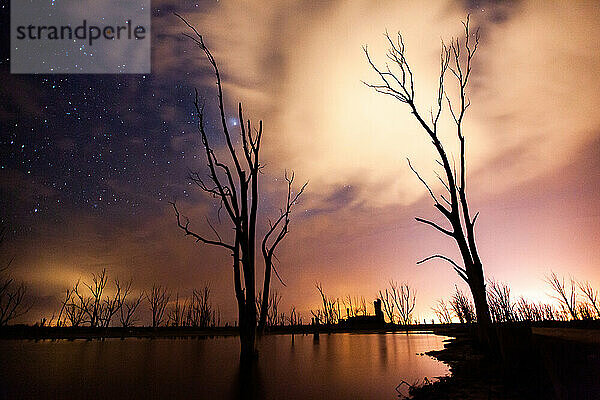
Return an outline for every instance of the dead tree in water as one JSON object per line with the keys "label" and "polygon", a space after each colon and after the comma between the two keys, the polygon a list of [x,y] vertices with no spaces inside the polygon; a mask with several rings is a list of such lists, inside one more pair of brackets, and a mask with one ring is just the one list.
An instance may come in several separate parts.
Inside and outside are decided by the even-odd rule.
{"label": "dead tree in water", "polygon": [[214,312],[210,298],[210,286],[206,283],[201,290],[194,289],[192,293],[192,297],[186,313],[186,325],[196,327],[205,328],[209,326],[214,316]]}
{"label": "dead tree in water", "polygon": [[[14,259],[10,259],[4,266],[0,267],[0,327],[6,325],[11,321],[27,313],[31,307],[31,304],[25,304],[25,298],[27,291],[27,286],[22,282],[15,281],[14,277],[8,274],[7,272]],[[5,240],[5,228],[0,228],[0,248],[2,248]]]}
{"label": "dead tree in water", "polygon": [[[395,303],[393,299],[393,295],[389,291],[387,287],[385,290],[385,296],[380,289],[378,298],[382,301],[383,309],[391,324],[395,324]],[[391,281],[390,284],[391,286]]]}
{"label": "dead tree in water", "polygon": [[279,305],[283,296],[276,290],[270,292],[266,310],[264,308],[263,298],[264,298],[262,291],[259,291],[256,299],[257,307],[257,311],[259,315],[266,315],[264,326],[273,326],[278,324],[281,320],[281,313],[279,313]]}
{"label": "dead tree in water", "polygon": [[408,325],[412,322],[412,317],[416,302],[416,294],[407,283],[404,283],[399,286],[396,282],[391,282],[390,285],[392,291],[395,304],[398,311],[398,322],[402,325]]}
{"label": "dead tree in water", "polygon": [[29,308],[24,303],[27,288],[25,284],[21,282],[15,282],[14,278],[9,276],[4,276],[5,271],[8,269],[8,265],[0,270],[0,327],[6,325],[11,321],[23,315],[29,311]]}
{"label": "dead tree in water", "polygon": [[[440,259],[449,263],[461,278],[468,284],[474,300],[477,316],[480,340],[486,345],[493,346],[493,336],[490,313],[487,301],[483,265],[476,246],[474,227],[479,213],[472,214],[467,200],[466,181],[466,146],[463,128],[463,121],[470,104],[466,91],[472,69],[472,62],[479,44],[479,33],[471,34],[469,26],[469,16],[464,24],[464,40],[452,40],[449,47],[442,43],[436,110],[431,111],[431,120],[427,122],[415,102],[415,85],[411,68],[406,58],[405,46],[401,34],[394,40],[386,34],[389,45],[388,57],[398,70],[394,72],[387,66],[382,69],[373,62],[366,47],[364,51],[370,65],[380,78],[380,83],[366,85],[381,93],[386,94],[407,105],[410,111],[431,141],[440,159],[436,161],[443,170],[443,177],[438,175],[439,180],[446,190],[445,194],[437,195],[413,167],[409,160],[409,167],[426,188],[434,203],[435,208],[443,215],[450,225],[448,229],[431,220],[420,218],[416,220],[429,226],[455,240],[463,260],[463,266],[446,256],[436,254],[419,261],[418,264],[434,259]],[[438,133],[438,124],[444,102],[446,102],[450,113],[456,126],[456,136],[460,145],[459,165],[457,170],[440,139]],[[459,97],[458,103],[451,101],[444,87],[446,74],[449,70],[457,82]]]}
{"label": "dead tree in water", "polygon": [[149,293],[146,293],[146,298],[149,304],[152,315],[152,327],[155,328],[160,326],[163,324],[165,317],[165,310],[170,298],[170,294],[167,289],[167,288],[160,285],[155,284]]}
{"label": "dead tree in water", "polygon": [[[122,327],[131,327],[136,323],[135,314],[145,294],[142,292],[136,297],[132,299],[127,299],[130,297],[132,284],[132,280],[129,280],[123,287],[121,291],[122,293],[122,299],[121,306],[119,312],[119,321]],[[118,291],[121,285],[117,279],[115,282],[118,289]]]}
{"label": "dead tree in water", "polygon": [[[256,262],[255,258],[259,192],[259,172],[262,168],[259,159],[263,129],[262,120],[258,125],[258,129],[252,126],[250,120],[245,121],[241,103],[238,104],[238,114],[240,125],[241,151],[242,157],[238,156],[227,122],[224,99],[220,74],[216,61],[204,42],[202,35],[180,15],[176,14],[193,33],[185,34],[204,54],[212,67],[216,81],[220,126],[226,144],[227,162],[217,156],[206,129],[204,107],[199,103],[197,90],[194,105],[198,120],[197,126],[204,149],[209,173],[207,183],[199,172],[190,173],[190,180],[203,191],[217,199],[228,217],[233,229],[233,238],[223,238],[206,218],[215,238],[210,239],[190,229],[190,221],[182,216],[174,203],[172,204],[176,217],[178,227],[198,242],[221,247],[231,252],[233,263],[234,289],[238,307],[238,314],[241,349],[241,360],[245,363],[254,359],[257,354],[255,344],[257,329],[256,284]],[[289,210],[282,217],[282,223],[272,225],[274,231],[280,227],[286,233]],[[263,291],[263,301],[268,303],[269,289]],[[271,266],[265,269],[265,279],[270,274]],[[289,182],[288,191],[292,190]]]}
{"label": "dead tree in water", "polygon": [[322,309],[315,312],[311,311],[316,320],[327,325],[332,325],[338,323],[341,318],[341,310],[340,303],[339,299],[335,299],[326,295],[324,291],[321,283],[317,282],[315,285],[320,295],[322,303]]}
{"label": "dead tree in water", "polygon": [[260,307],[258,327],[258,331],[262,332],[267,323],[270,298],[269,294],[271,278],[271,271],[277,272],[274,268],[273,263],[276,247],[282,241],[289,231],[289,226],[291,209],[306,188],[306,182],[294,196],[293,189],[294,173],[289,178],[286,171],[285,177],[288,187],[286,204],[285,208],[280,210],[280,217],[274,222],[269,221],[270,227],[262,241],[261,247],[265,265],[265,273],[263,283],[262,297]]}

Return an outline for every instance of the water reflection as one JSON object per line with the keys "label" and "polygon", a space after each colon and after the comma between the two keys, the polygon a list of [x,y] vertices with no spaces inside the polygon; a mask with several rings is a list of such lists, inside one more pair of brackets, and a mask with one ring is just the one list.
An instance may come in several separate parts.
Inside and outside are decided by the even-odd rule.
{"label": "water reflection", "polygon": [[237,338],[193,339],[170,340],[166,339],[110,339],[103,341],[0,341],[0,398],[27,398],[160,399],[213,399],[329,399],[396,398],[395,387],[402,380],[411,381],[447,374],[446,366],[426,356],[415,354],[442,347],[442,337],[426,334],[402,334],[321,334],[317,341],[312,335],[295,335],[293,342],[290,335],[268,336],[261,339],[259,360],[256,367],[250,371],[239,369],[239,344]]}

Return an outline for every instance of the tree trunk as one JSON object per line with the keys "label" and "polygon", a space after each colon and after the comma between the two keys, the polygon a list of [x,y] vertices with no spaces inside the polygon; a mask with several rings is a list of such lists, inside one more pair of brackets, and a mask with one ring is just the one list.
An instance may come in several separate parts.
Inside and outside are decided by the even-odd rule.
{"label": "tree trunk", "polygon": [[477,319],[478,333],[479,340],[482,346],[493,352],[495,351],[495,336],[492,327],[492,323],[488,305],[484,280],[483,269],[481,265],[476,265],[475,267],[476,273],[472,276],[469,277],[469,284],[473,297]]}
{"label": "tree trunk", "polygon": [[271,271],[272,267],[270,258],[265,258],[265,274],[264,278],[262,296],[261,303],[261,307],[258,325],[258,331],[259,335],[263,334],[266,326],[268,314],[269,302],[269,298],[271,275]]}
{"label": "tree trunk", "polygon": [[239,312],[240,322],[240,342],[241,346],[240,361],[242,365],[251,365],[256,360],[257,354],[255,340],[256,342],[256,313],[248,315],[247,310],[243,309]]}

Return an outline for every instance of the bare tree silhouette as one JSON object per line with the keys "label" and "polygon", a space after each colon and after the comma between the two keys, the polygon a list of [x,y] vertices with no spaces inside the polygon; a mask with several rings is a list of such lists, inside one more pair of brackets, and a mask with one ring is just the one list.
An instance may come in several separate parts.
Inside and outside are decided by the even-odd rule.
{"label": "bare tree silhouette", "polygon": [[[391,324],[395,324],[396,319],[395,312],[395,302],[393,298],[393,294],[389,292],[388,288],[385,289],[385,295],[380,289],[378,298],[382,301],[383,309]],[[389,283],[392,285],[392,282]]]}
{"label": "bare tree silhouette", "polygon": [[[108,276],[104,268],[99,274],[92,274],[92,283],[88,284],[79,280],[75,284],[71,289],[66,289],[64,298],[61,302],[61,308],[58,315],[57,322],[58,326],[69,326],[76,327],[88,322],[90,327],[109,327],[114,316],[122,312],[122,308],[125,301],[130,292],[132,281],[123,286],[118,279],[115,279],[115,293],[112,297],[105,294],[106,289],[108,282]],[[80,286],[81,282],[86,289],[80,290]]]}
{"label": "bare tree silhouette", "polygon": [[506,283],[502,283],[491,279],[490,278],[487,291],[488,295],[488,301],[492,318],[494,322],[510,322],[515,320],[514,311],[516,305],[511,302],[510,293],[510,288]]}
{"label": "bare tree silhouette", "polygon": [[[434,259],[440,259],[448,262],[462,279],[469,285],[474,301],[477,315],[479,336],[483,344],[492,345],[491,318],[487,301],[483,266],[476,246],[474,226],[479,214],[472,216],[467,199],[466,182],[466,146],[463,128],[463,121],[470,104],[467,94],[467,88],[472,69],[472,62],[479,44],[479,31],[474,34],[470,31],[469,17],[463,22],[464,30],[464,40],[453,39],[448,47],[442,42],[436,110],[431,112],[431,121],[427,122],[415,104],[415,85],[411,68],[406,58],[405,44],[400,33],[395,41],[386,33],[389,46],[388,59],[393,62],[397,69],[394,73],[386,64],[385,70],[379,67],[372,61],[366,45],[364,49],[367,60],[380,79],[380,84],[365,84],[380,93],[392,96],[399,101],[406,104],[431,141],[440,159],[436,161],[444,170],[444,178],[438,174],[439,179],[449,196],[449,200],[444,194],[437,196],[428,184],[413,167],[409,160],[409,167],[426,188],[434,203],[435,208],[445,217],[452,228],[447,229],[432,221],[418,217],[416,220],[432,227],[443,234],[454,239],[459,249],[463,262],[462,266],[450,258],[443,255],[436,254],[419,261],[418,264]],[[438,136],[438,124],[445,99],[456,127],[456,133],[460,146],[459,168],[452,164],[450,158]],[[458,103],[451,101],[445,89],[445,78],[448,71],[452,73],[458,87],[459,99]]]}
{"label": "bare tree silhouette", "polygon": [[136,297],[130,299],[132,283],[132,280],[130,280],[121,288],[121,284],[119,280],[116,280],[115,282],[118,291],[122,293],[121,301],[121,305],[119,309],[119,321],[122,326],[126,328],[129,327],[134,326],[137,321],[135,314],[145,294],[142,292]]}
{"label": "bare tree silhouette", "polygon": [[415,291],[411,289],[407,282],[400,285],[392,281],[390,284],[392,295],[398,311],[398,323],[404,325],[409,325],[413,318],[413,313],[416,302],[416,295]]}
{"label": "bare tree silhouette", "polygon": [[167,325],[170,326],[180,327],[184,325],[186,312],[188,306],[187,299],[183,299],[180,303],[179,293],[177,290],[175,297],[175,302],[168,314],[167,319]]}
{"label": "bare tree silhouette", "polygon": [[25,296],[27,291],[27,286],[22,282],[16,282],[13,277],[9,276],[6,272],[9,266],[8,265],[0,270],[0,327],[6,325],[11,321],[25,314],[29,311],[29,307],[24,303]]}
{"label": "bare tree silhouette", "polygon": [[[242,158],[238,157],[227,122],[220,73],[215,59],[205,44],[202,35],[187,21],[181,15],[175,14],[191,30],[192,34],[184,33],[205,55],[213,70],[216,80],[218,104],[221,128],[226,144],[229,162],[222,161],[216,154],[213,146],[209,141],[204,122],[204,107],[199,103],[197,90],[194,103],[198,121],[197,125],[205,152],[209,173],[209,183],[204,180],[199,172],[190,173],[189,179],[202,190],[218,200],[228,216],[234,231],[233,243],[224,240],[207,218],[208,224],[216,238],[210,239],[190,230],[188,219],[181,216],[176,204],[172,203],[179,228],[198,242],[221,247],[231,252],[233,260],[234,286],[238,309],[242,362],[251,361],[257,356],[255,341],[257,330],[256,283],[256,259],[255,261],[259,189],[259,172],[262,168],[259,159],[263,129],[262,120],[258,125],[258,129],[252,126],[250,120],[244,120],[241,102],[238,106]],[[297,199],[304,187],[293,197],[291,188],[294,175],[288,181],[288,201],[287,206],[276,222],[272,223],[268,235],[263,241],[263,253],[266,249],[265,288],[263,292],[263,303],[268,303],[270,277],[272,266],[271,259],[277,245],[287,233],[291,206]],[[277,233],[275,240],[268,243],[269,238]]]}
{"label": "bare tree silhouette", "polygon": [[432,310],[438,318],[441,323],[443,323],[448,324],[452,322],[452,317],[450,311],[449,305],[442,299],[443,300],[438,300],[436,306],[432,308]]}
{"label": "bare tree silhouette", "polygon": [[264,298],[262,291],[259,290],[258,295],[256,299],[257,307],[257,311],[259,315],[266,314],[265,326],[273,326],[279,324],[282,315],[279,311],[278,308],[282,298],[282,295],[276,290],[271,291],[269,297],[266,310],[262,307],[264,307],[263,297]]}
{"label": "bare tree silhouette", "polygon": [[209,284],[205,284],[202,290],[193,289],[192,295],[189,306],[187,308],[185,325],[203,328],[210,326],[211,322],[215,317],[215,312],[213,309],[210,299],[210,288]]}
{"label": "bare tree silhouette", "polygon": [[[27,286],[22,282],[17,282],[14,277],[9,274],[8,271],[14,259],[10,259],[4,266],[0,267],[0,327],[7,325],[11,321],[27,313],[33,304],[25,304],[25,298],[27,291]],[[0,228],[0,249],[5,245],[5,227]]]}
{"label": "bare tree silhouette", "polygon": [[80,281],[78,280],[72,289],[66,289],[65,297],[61,304],[61,308],[58,315],[57,322],[57,326],[67,326],[67,324],[73,327],[77,327],[84,323],[85,317],[85,307],[81,304],[79,304],[79,298],[74,294],[77,292]]}
{"label": "bare tree silhouette", "polygon": [[320,322],[328,325],[332,325],[338,323],[341,318],[341,311],[340,302],[338,298],[328,297],[325,293],[321,283],[317,282],[315,285],[320,295],[322,303],[322,308],[316,312],[310,311],[316,319]]}
{"label": "bare tree silhouette", "polygon": [[552,272],[550,276],[546,278],[547,283],[550,285],[555,294],[551,296],[557,300],[558,300],[563,312],[569,316],[574,320],[578,319],[577,295],[575,286],[576,284],[574,280],[570,278],[570,289],[567,288],[564,281],[564,278],[559,278],[555,272]]}
{"label": "bare tree silhouette", "polygon": [[162,325],[165,319],[165,310],[170,298],[170,294],[167,288],[160,285],[154,284],[150,292],[146,294],[146,298],[149,304],[152,316],[152,327],[154,328],[158,327]]}
{"label": "bare tree silhouette", "polygon": [[271,271],[277,272],[274,268],[273,263],[276,247],[282,241],[289,231],[289,226],[291,209],[306,188],[306,182],[294,196],[293,189],[294,173],[289,178],[286,171],[285,178],[288,185],[287,199],[285,208],[280,210],[280,215],[275,222],[269,221],[270,227],[262,241],[261,247],[265,265],[265,273],[263,283],[262,298],[260,306],[258,329],[262,333],[267,322],[270,298],[269,294],[271,279]]}
{"label": "bare tree silhouette", "polygon": [[590,282],[586,281],[587,282],[578,282],[578,286],[583,295],[586,297],[589,304],[595,312],[596,318],[600,318],[600,312],[598,300],[598,291],[593,288]]}
{"label": "bare tree silhouette", "polygon": [[473,309],[473,305],[469,299],[465,295],[456,285],[455,288],[455,292],[450,302],[451,307],[461,323],[465,323],[469,324],[475,322],[476,318],[475,313]]}

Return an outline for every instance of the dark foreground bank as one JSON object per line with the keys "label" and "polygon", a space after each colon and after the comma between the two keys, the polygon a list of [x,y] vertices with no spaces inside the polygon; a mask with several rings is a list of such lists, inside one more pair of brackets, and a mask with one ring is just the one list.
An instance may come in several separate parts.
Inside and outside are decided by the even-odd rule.
{"label": "dark foreground bank", "polygon": [[600,329],[560,328],[536,328],[518,326],[497,328],[500,345],[500,354],[495,357],[485,354],[474,339],[473,332],[467,329],[437,330],[436,333],[453,337],[445,342],[443,350],[427,352],[427,354],[449,365],[452,375],[448,377],[442,377],[437,381],[411,387],[409,393],[413,399],[555,399],[600,399]]}

